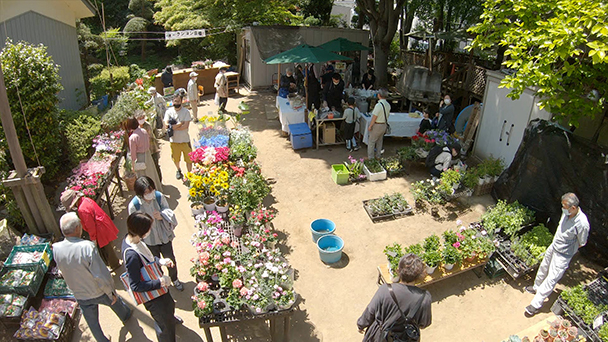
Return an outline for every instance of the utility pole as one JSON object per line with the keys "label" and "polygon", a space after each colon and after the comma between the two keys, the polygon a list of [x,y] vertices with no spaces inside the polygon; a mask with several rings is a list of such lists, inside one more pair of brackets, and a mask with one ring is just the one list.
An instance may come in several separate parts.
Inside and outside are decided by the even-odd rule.
{"label": "utility pole", "polygon": [[7,141],[11,158],[16,169],[10,173],[7,179],[1,180],[4,185],[11,188],[30,233],[53,233],[57,236],[61,236],[59,229],[52,210],[45,195],[40,179],[44,171],[44,167],[40,167],[28,169],[24,159],[12,117],[2,70],[0,64],[0,117]]}

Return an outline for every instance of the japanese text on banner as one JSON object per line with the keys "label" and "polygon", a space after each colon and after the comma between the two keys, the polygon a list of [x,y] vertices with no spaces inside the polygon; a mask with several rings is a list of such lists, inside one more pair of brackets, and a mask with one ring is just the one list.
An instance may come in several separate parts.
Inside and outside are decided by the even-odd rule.
{"label": "japanese text on banner", "polygon": [[206,34],[205,29],[199,29],[195,30],[191,30],[175,31],[165,32],[165,39],[168,40],[184,39],[195,38],[201,38],[206,36]]}

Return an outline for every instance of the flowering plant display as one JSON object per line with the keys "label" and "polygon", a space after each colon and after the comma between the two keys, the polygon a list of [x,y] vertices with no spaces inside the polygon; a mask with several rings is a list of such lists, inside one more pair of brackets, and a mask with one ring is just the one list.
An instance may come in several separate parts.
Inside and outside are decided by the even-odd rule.
{"label": "flowering plant display", "polygon": [[416,135],[411,137],[412,146],[415,150],[421,148],[427,151],[430,151],[435,145],[435,140],[430,138],[426,133],[422,133],[418,132],[417,133]]}
{"label": "flowering plant display", "polygon": [[[455,138],[446,132],[445,131],[437,130],[428,130],[424,133],[429,141],[437,145],[444,146],[451,145],[459,141]],[[434,145],[430,147],[432,148]]]}
{"label": "flowering plant display", "polygon": [[67,180],[67,184],[66,188],[82,192],[84,196],[94,198],[97,196],[110,171],[112,164],[120,153],[122,153],[124,132],[119,131],[100,134],[93,141],[93,145],[95,152],[89,160],[80,164],[72,170],[72,174]]}
{"label": "flowering plant display", "polygon": [[270,192],[270,188],[261,173],[249,168],[242,177],[233,177],[230,182],[230,194],[229,199],[230,203],[240,206],[243,210],[252,210],[258,207],[262,201]]}
{"label": "flowering plant display", "polygon": [[194,202],[199,203],[204,198],[208,196],[218,196],[228,193],[229,186],[229,174],[225,165],[223,164],[219,164],[208,167],[199,169],[196,173],[192,172],[188,172],[186,175],[186,185],[190,187],[189,192],[189,199]]}
{"label": "flowering plant display", "polygon": [[349,177],[351,181],[354,180],[354,181],[366,179],[366,175],[363,172],[363,165],[364,159],[362,158],[358,160],[349,155],[348,160],[349,158],[349,162],[344,162],[344,163],[347,168],[349,172]]}
{"label": "flowering plant display", "polygon": [[191,297],[193,301],[192,306],[194,313],[196,317],[201,317],[205,315],[209,314],[213,312],[213,305],[215,297],[209,293],[209,284],[205,282],[201,282],[197,284],[195,290],[195,294]]}
{"label": "flowering plant display", "polygon": [[230,150],[227,146],[221,147],[201,146],[192,152],[188,153],[192,163],[199,163],[203,165],[209,165],[223,162],[228,160],[229,152]]}
{"label": "flowering plant display", "polygon": [[255,210],[251,211],[247,224],[250,226],[259,227],[264,226],[268,224],[275,218],[277,213],[276,209],[271,208],[267,208],[262,205]]}
{"label": "flowering plant display", "polygon": [[[199,131],[199,136],[198,141],[194,144],[196,148],[201,147],[209,146],[210,147],[223,147],[228,146],[229,138],[229,131],[224,128],[218,128],[211,126],[206,125],[203,123]],[[208,117],[207,121],[212,119]]]}
{"label": "flowering plant display", "polygon": [[244,128],[240,128],[231,131],[230,136],[230,145],[232,149],[231,158],[234,161],[241,160],[244,162],[248,162],[256,158],[257,154],[257,149],[254,144],[251,134],[248,129]]}
{"label": "flowering plant display", "polygon": [[413,183],[411,188],[412,194],[416,202],[425,201],[432,205],[438,205],[445,204],[447,200],[447,194],[445,191],[445,189],[440,187],[440,180],[434,181],[436,180],[426,179],[428,180],[423,180]]}

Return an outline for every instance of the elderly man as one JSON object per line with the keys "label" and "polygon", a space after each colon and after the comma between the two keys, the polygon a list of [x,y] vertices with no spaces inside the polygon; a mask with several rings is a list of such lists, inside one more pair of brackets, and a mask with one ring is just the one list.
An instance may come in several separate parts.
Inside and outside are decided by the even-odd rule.
{"label": "elderly man", "polygon": [[180,168],[180,162],[182,155],[187,167],[188,172],[190,172],[192,168],[192,164],[189,155],[192,150],[188,130],[191,119],[190,111],[182,106],[182,101],[184,96],[182,87],[174,92],[173,107],[169,108],[166,112],[164,120],[166,125],[171,127],[173,133],[170,137],[170,143],[172,158],[177,169],[176,176],[178,180],[183,180],[183,175]]}
{"label": "elderly man", "polygon": [[187,93],[188,99],[191,105],[191,110],[194,122],[198,122],[198,115],[197,117],[198,109],[198,104],[199,100],[197,82],[197,78],[198,74],[194,71],[189,74],[190,79],[187,85]]}
{"label": "elderly man", "polygon": [[60,199],[67,212],[77,212],[79,217],[82,222],[83,229],[89,234],[90,240],[99,247],[99,252],[107,266],[113,271],[119,268],[121,264],[115,250],[112,242],[116,240],[119,232],[112,220],[98,204],[90,198],[86,197],[80,192],[70,189],[66,189],[61,195]]}
{"label": "elderly man", "polygon": [[228,70],[227,67],[221,67],[218,73],[215,78],[214,86],[216,89],[217,96],[219,99],[219,109],[218,111],[220,114],[225,112],[225,110],[227,103],[229,91],[227,78],[225,75],[226,71]]}
{"label": "elderly man", "polygon": [[534,285],[526,287],[526,291],[535,295],[530,305],[525,308],[525,314],[530,317],[535,315],[543,305],[545,300],[552,292],[557,283],[564,274],[567,269],[572,258],[577,253],[578,249],[586,244],[590,228],[588,219],[579,206],[579,200],[574,193],[565,193],[561,199],[561,205],[562,215],[552,243],[547,249],[536,276]]}
{"label": "elderly man", "polygon": [[110,341],[104,334],[99,323],[99,304],[109,306],[124,324],[132,315],[132,311],[116,293],[113,279],[105,266],[92,242],[80,238],[82,231],[82,225],[76,213],[71,212],[62,216],[60,220],[60,227],[65,239],[60,242],[53,244],[53,257],[68,286],[72,291],[82,310],[83,315],[94,337],[97,342],[105,342]]}
{"label": "elderly man", "polygon": [[380,158],[383,152],[383,137],[387,128],[388,117],[390,116],[390,105],[386,99],[388,96],[388,91],[385,89],[380,89],[378,93],[378,102],[375,106],[372,112],[372,117],[368,129],[369,133],[367,155],[368,153],[368,159]]}
{"label": "elderly man", "polygon": [[152,105],[154,108],[156,116],[154,122],[156,129],[163,129],[163,121],[166,109],[166,102],[164,98],[158,93],[155,87],[150,87],[148,90],[148,94],[151,95],[151,99],[145,102],[146,105]]}
{"label": "elderly man", "polygon": [[286,71],[285,75],[281,75],[280,81],[279,96],[285,98],[289,95],[289,93],[297,91],[296,90],[296,81],[293,75],[293,69],[291,68],[287,68]]}

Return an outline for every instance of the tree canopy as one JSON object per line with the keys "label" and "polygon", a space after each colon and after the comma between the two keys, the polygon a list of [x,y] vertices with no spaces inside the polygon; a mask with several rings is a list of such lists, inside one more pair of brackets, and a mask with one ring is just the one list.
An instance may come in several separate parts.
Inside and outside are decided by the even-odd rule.
{"label": "tree canopy", "polygon": [[511,88],[510,98],[518,98],[526,87],[535,87],[537,94],[541,99],[540,105],[558,117],[567,117],[570,124],[577,125],[580,117],[585,116],[593,117],[604,110],[608,86],[607,78],[608,72],[608,6],[606,0],[596,1],[574,0],[486,0],[480,23],[469,30],[477,35],[472,46],[484,49],[495,48],[499,46],[506,47],[504,66],[513,69],[514,73],[504,78],[500,86]]}

